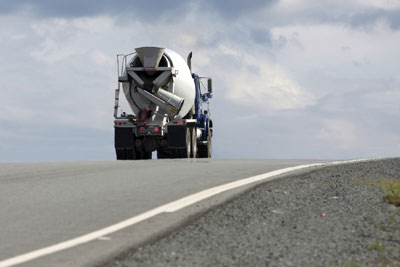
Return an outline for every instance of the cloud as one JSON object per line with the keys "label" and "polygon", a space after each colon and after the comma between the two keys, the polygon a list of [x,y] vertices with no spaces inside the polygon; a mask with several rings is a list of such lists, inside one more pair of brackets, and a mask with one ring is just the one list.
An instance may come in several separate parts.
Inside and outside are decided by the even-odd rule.
{"label": "cloud", "polygon": [[[236,21],[245,22],[251,22],[256,25],[271,27],[298,24],[309,24],[313,25],[324,24],[343,24],[353,27],[369,28],[379,21],[385,21],[393,30],[398,30],[400,26],[400,3],[395,0],[382,1],[372,0],[361,1],[327,0],[317,2],[309,0],[256,0],[252,1],[240,0],[235,0],[227,2],[222,0],[195,0],[185,1],[173,0],[169,1],[155,0],[149,2],[137,0],[121,0],[117,2],[108,0],[88,0],[84,1],[74,0],[67,1],[59,0],[40,0],[36,1],[24,0],[2,0],[0,4],[0,14],[10,14],[18,12],[24,12],[34,14],[39,17],[64,18],[76,18],[100,16],[106,16],[119,17],[119,23],[127,23],[127,21],[163,21],[167,23],[185,20],[195,14],[201,14],[200,20],[224,20],[231,23]],[[269,42],[268,31],[260,30],[251,30],[251,37],[257,42]]]}
{"label": "cloud", "polygon": [[278,0],[254,0],[250,1],[244,0],[234,0],[230,1],[218,0],[210,0],[206,1],[200,1],[202,9],[209,10],[214,10],[223,17],[227,19],[233,20],[245,15],[272,5],[278,2]]}
{"label": "cloud", "polygon": [[383,1],[379,0],[357,0],[355,1],[358,5],[371,8],[376,8],[384,10],[399,10],[400,8],[400,2],[397,0],[387,0]]}
{"label": "cloud", "polygon": [[[315,103],[315,97],[306,90],[302,88],[287,74],[283,70],[276,66],[272,66],[265,63],[254,65],[249,65],[244,62],[243,66],[234,73],[233,77],[230,72],[225,79],[225,84],[230,84],[229,90],[226,90],[227,98],[231,100],[238,106],[253,107],[257,107],[262,110],[276,110],[301,109],[306,107]],[[224,77],[221,73],[218,77]],[[255,58],[252,62],[256,62]]]}
{"label": "cloud", "polygon": [[91,60],[96,64],[105,66],[109,66],[115,63],[113,59],[106,55],[105,54],[105,53],[99,50],[94,50],[90,55]]}
{"label": "cloud", "polygon": [[317,137],[330,144],[331,146],[333,143],[336,149],[344,149],[348,150],[357,149],[366,145],[368,143],[360,138],[365,136],[359,129],[355,124],[347,120],[341,119],[324,119],[322,122],[322,127],[317,135]]}
{"label": "cloud", "polygon": [[265,29],[255,29],[251,31],[250,35],[253,41],[260,44],[263,44],[271,46],[272,44],[272,37],[270,31]]}
{"label": "cloud", "polygon": [[387,23],[393,29],[398,30],[400,27],[400,10],[386,10],[378,9],[376,10],[371,10],[365,11],[349,16],[347,20],[348,20],[351,26],[356,27],[372,27],[378,22],[382,21]]}
{"label": "cloud", "polygon": [[[77,18],[69,20],[65,19],[51,19],[36,23],[34,23],[31,27],[35,36],[41,39],[40,44],[31,50],[30,55],[39,61],[42,61],[48,63],[55,63],[66,59],[70,59],[74,57],[87,57],[89,53],[91,59],[98,64],[114,64],[114,61],[110,57],[103,54],[95,45],[95,40],[104,34],[110,32],[113,26],[114,21],[106,17],[97,17],[95,18]],[[88,46],[82,47],[80,42],[84,40],[88,41]]]}
{"label": "cloud", "polygon": [[262,21],[262,16],[269,19],[264,20],[268,26],[272,27],[277,26],[306,25],[342,25],[353,28],[368,29],[373,28],[376,23],[383,22],[387,23],[393,30],[398,30],[400,23],[400,3],[396,0],[385,1],[373,0],[359,0],[355,1],[335,0],[314,1],[308,0],[280,0],[277,4],[266,10],[264,10],[264,14],[254,18]]}
{"label": "cloud", "polygon": [[133,14],[138,18],[145,20],[157,20],[164,15],[168,15],[169,19],[173,19],[186,17],[191,10],[195,10],[204,14],[209,13],[213,13],[226,19],[232,20],[271,5],[278,2],[278,0],[256,0],[252,1],[240,0],[233,0],[228,2],[221,0],[206,0],[202,1],[198,0],[187,1],[173,0],[168,1],[158,0],[152,0],[150,5],[147,1],[135,0],[121,0],[117,2],[109,0],[85,0],[87,1],[73,0],[66,1],[60,0],[40,0],[36,1],[24,0],[14,1],[16,0],[4,0],[0,2],[0,13],[6,14],[21,11],[21,10],[28,11],[43,17],[58,17],[71,18],[78,17],[110,15],[114,16],[124,14]]}
{"label": "cloud", "polygon": [[235,0],[227,2],[222,0],[192,1],[169,0],[171,1],[155,0],[149,2],[138,0],[121,0],[117,2],[108,0],[88,0],[84,1],[76,0],[65,1],[61,0],[41,0],[37,1],[23,0],[16,1],[12,0],[5,0],[0,2],[0,14],[8,14],[23,11],[32,13],[42,17],[55,17],[70,18],[94,16],[122,16],[126,20],[130,20],[128,14],[134,18],[146,21],[156,21],[162,18],[167,19],[170,21],[184,18],[189,15],[192,11],[201,12],[214,13],[226,19],[233,20],[252,12],[273,4],[279,0],[257,0],[251,1],[239,0]]}
{"label": "cloud", "polygon": [[83,1],[77,0],[71,0],[67,1],[61,0],[41,0],[37,1],[23,0],[16,1],[12,0],[5,0],[0,2],[0,13],[7,14],[22,11],[31,12],[41,17],[58,17],[69,18],[93,16],[106,15],[111,15],[134,14],[141,19],[152,20],[159,18],[168,12],[177,10],[190,4],[190,2],[175,0],[167,1],[157,0],[153,0],[150,6],[147,1],[133,0],[122,0],[117,2],[108,0],[87,0]]}

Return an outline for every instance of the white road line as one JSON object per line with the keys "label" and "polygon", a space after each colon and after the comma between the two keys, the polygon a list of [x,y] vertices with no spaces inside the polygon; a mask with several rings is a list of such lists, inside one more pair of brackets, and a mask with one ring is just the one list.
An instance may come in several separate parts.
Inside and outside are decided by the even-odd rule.
{"label": "white road line", "polygon": [[273,171],[259,175],[243,179],[233,182],[218,186],[196,193],[153,209],[116,224],[110,226],[82,236],[47,247],[7,259],[0,262],[0,267],[8,267],[23,263],[70,248],[95,240],[131,226],[145,220],[165,212],[175,212],[181,209],[203,200],[223,192],[256,182],[261,181],[266,181],[275,179],[279,175],[302,169],[319,166],[326,166],[347,163],[359,162],[372,160],[374,159],[363,159],[359,160],[342,161],[327,163],[320,163],[295,166]]}

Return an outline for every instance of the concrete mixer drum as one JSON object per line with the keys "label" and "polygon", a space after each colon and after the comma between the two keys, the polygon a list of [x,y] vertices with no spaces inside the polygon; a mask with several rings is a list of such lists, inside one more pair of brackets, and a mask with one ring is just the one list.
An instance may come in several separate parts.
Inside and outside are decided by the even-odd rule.
{"label": "concrete mixer drum", "polygon": [[120,80],[122,83],[123,90],[127,100],[132,110],[137,114],[142,109],[148,110],[152,116],[149,116],[149,122],[162,120],[166,116],[171,120],[184,117],[194,105],[195,95],[195,85],[193,81],[192,75],[185,61],[176,53],[171,50],[165,50],[164,48],[150,47],[136,48],[136,55],[132,57],[128,66],[124,69]]}

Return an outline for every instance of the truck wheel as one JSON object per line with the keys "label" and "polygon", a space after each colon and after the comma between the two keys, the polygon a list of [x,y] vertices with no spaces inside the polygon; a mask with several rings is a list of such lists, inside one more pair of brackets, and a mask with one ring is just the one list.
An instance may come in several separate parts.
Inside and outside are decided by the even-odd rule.
{"label": "truck wheel", "polygon": [[169,155],[171,159],[179,158],[181,157],[180,153],[180,149],[170,149],[169,151]]}
{"label": "truck wheel", "polygon": [[211,158],[211,143],[206,143],[208,144],[202,144],[198,146],[198,150],[199,158]]}
{"label": "truck wheel", "polygon": [[143,155],[143,159],[151,159],[152,158],[152,154],[154,153],[150,152],[144,152]]}
{"label": "truck wheel", "polygon": [[151,159],[152,159],[152,152],[143,152],[142,155],[142,159],[146,160]]}
{"label": "truck wheel", "polygon": [[125,157],[125,149],[123,148],[117,148],[115,149],[116,153],[116,159],[119,160],[123,160],[127,159]]}
{"label": "truck wheel", "polygon": [[151,159],[152,157],[152,152],[135,151],[136,153],[135,152],[135,157],[131,159],[140,160],[144,160]]}
{"label": "truck wheel", "polygon": [[211,158],[212,152],[212,145],[210,141],[203,145],[199,145],[198,150],[199,154],[199,158]]}
{"label": "truck wheel", "polygon": [[211,158],[212,152],[212,135],[210,125],[211,124],[207,123],[207,142],[206,144],[202,144],[198,146],[198,152],[199,158]]}
{"label": "truck wheel", "polygon": [[135,148],[131,148],[127,147],[129,148],[116,148],[116,156],[117,160],[133,160],[137,159],[137,154],[134,149]]}
{"label": "truck wheel", "polygon": [[136,153],[134,149],[135,148],[125,148],[125,156],[127,160],[132,160],[136,159]]}
{"label": "truck wheel", "polygon": [[182,155],[182,158],[190,158],[191,154],[191,132],[189,127],[186,127],[186,139],[185,143],[186,147],[181,151]]}
{"label": "truck wheel", "polygon": [[164,159],[169,158],[169,154],[168,151],[164,150],[157,150],[157,159]]}
{"label": "truck wheel", "polygon": [[191,152],[190,157],[193,158],[197,158],[198,151],[197,144],[197,136],[196,127],[192,127],[190,131],[191,135]]}

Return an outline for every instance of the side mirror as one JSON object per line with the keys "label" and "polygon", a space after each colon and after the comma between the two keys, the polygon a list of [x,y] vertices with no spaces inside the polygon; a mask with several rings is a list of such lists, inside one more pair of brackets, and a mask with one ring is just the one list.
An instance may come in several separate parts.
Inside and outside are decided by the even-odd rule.
{"label": "side mirror", "polygon": [[208,92],[211,93],[212,93],[212,80],[210,77],[208,80]]}

